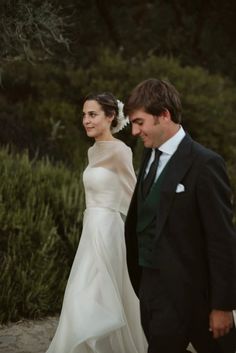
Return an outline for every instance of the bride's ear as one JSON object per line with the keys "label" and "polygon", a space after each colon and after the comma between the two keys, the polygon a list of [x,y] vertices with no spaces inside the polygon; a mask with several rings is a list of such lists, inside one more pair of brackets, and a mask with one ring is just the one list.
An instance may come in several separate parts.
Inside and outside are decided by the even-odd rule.
{"label": "bride's ear", "polygon": [[114,113],[106,118],[110,119],[109,120],[111,124],[112,122],[113,121],[115,117],[115,113]]}

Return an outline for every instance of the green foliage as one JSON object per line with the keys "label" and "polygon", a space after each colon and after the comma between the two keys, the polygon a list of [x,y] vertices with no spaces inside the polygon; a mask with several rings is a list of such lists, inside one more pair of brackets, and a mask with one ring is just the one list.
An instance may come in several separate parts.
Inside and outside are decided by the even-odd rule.
{"label": "green foliage", "polygon": [[46,155],[50,157],[51,161],[62,161],[71,167],[77,168],[81,161],[84,157],[87,149],[87,145],[81,144],[81,140],[85,140],[84,133],[79,129],[78,106],[78,96],[73,97],[74,93],[71,89],[71,85],[67,78],[68,72],[62,68],[46,64],[36,66],[32,66],[25,62],[19,62],[15,63],[8,63],[5,67],[3,78],[3,86],[0,90],[0,98],[2,114],[0,114],[0,123],[3,128],[0,132],[0,142],[5,145],[11,144],[19,150],[27,149],[31,158],[36,155],[40,158]]}
{"label": "green foliage", "polygon": [[[20,149],[28,149],[31,157],[48,155],[52,161],[62,161],[70,167],[77,168],[80,163],[84,159],[89,142],[84,133],[81,123],[81,103],[84,96],[91,92],[112,91],[119,99],[124,100],[128,93],[138,82],[149,77],[157,77],[170,80],[177,88],[181,94],[183,105],[183,124],[193,137],[222,154],[229,164],[235,160],[235,151],[234,146],[236,126],[235,110],[236,100],[236,90],[233,83],[219,75],[211,75],[200,67],[182,67],[177,60],[157,57],[152,55],[146,58],[141,57],[134,59],[127,60],[119,53],[115,54],[108,49],[102,48],[93,65],[87,67],[70,65],[61,67],[44,64],[33,67],[24,63],[14,63],[4,66],[3,87],[0,91],[1,108],[3,112],[0,116],[0,122],[4,129],[0,130],[0,143],[5,144],[11,144]],[[127,129],[118,135],[134,148],[136,144],[135,140],[130,136],[130,131]]]}
{"label": "green foliage", "polygon": [[[102,47],[100,53],[94,59],[93,65],[85,66],[79,63],[72,65],[55,66],[45,63],[33,66],[23,62],[12,62],[4,66],[2,86],[0,90],[0,144],[4,146],[11,144],[10,150],[21,152],[27,150],[30,154],[10,155],[4,149],[0,153],[0,235],[1,285],[0,307],[5,309],[0,312],[0,321],[15,320],[22,316],[27,317],[42,316],[60,309],[65,284],[81,230],[81,213],[84,208],[80,174],[86,159],[86,152],[90,143],[84,133],[81,123],[82,98],[90,92],[112,91],[119,99],[124,100],[132,88],[142,80],[151,77],[167,79],[175,85],[181,94],[183,106],[183,127],[198,141],[220,153],[226,161],[234,193],[236,196],[236,150],[235,146],[236,122],[236,87],[227,79],[218,75],[211,75],[200,67],[182,67],[177,60],[157,57],[153,55],[127,59],[120,53],[115,53]],[[133,148],[135,168],[137,171],[142,153],[142,144],[132,137],[129,127],[117,135]],[[70,167],[73,172],[66,169],[65,165]],[[56,162],[63,163],[59,168]]]}
{"label": "green foliage", "polygon": [[140,54],[145,56],[151,54],[179,58],[183,65],[198,65],[204,67],[213,73],[219,72],[236,80],[236,71],[234,63],[236,48],[234,44],[235,36],[235,22],[236,4],[234,0],[222,1],[183,0],[177,1],[164,0],[141,1],[134,0],[128,2],[124,0],[114,1],[102,0],[66,0],[45,0],[41,1],[23,0],[0,0],[0,62],[6,60],[21,60],[25,57],[33,62],[53,58],[55,62],[67,60],[71,63],[83,62],[87,66],[92,66],[100,45],[107,46],[113,51],[121,50],[127,58],[136,58]]}
{"label": "green foliage", "polygon": [[[105,49],[98,58],[96,65],[84,70],[78,69],[73,76],[73,83],[78,85],[82,79],[83,86],[79,89],[82,93],[86,94],[91,91],[109,90],[115,93],[119,98],[123,100],[134,86],[141,81],[150,77],[155,77],[168,80],[173,83],[180,92],[183,106],[183,126],[197,141],[214,150],[223,156],[226,160],[234,194],[236,196],[236,182],[235,178],[236,172],[236,151],[235,147],[236,135],[236,89],[231,81],[219,75],[211,75],[206,71],[199,67],[182,67],[177,60],[157,57],[152,55],[145,59],[141,58],[134,60],[127,61],[119,54],[115,55]],[[135,149],[136,141],[126,134],[124,136],[126,141]],[[140,145],[135,152],[135,164],[137,167],[141,155],[140,150]]]}
{"label": "green foliage", "polygon": [[0,154],[1,163],[0,168],[0,267],[1,274],[0,281],[1,292],[0,297],[0,322],[13,321],[23,317],[33,318],[57,312],[60,308],[65,285],[79,239],[82,226],[82,213],[84,209],[84,198],[80,172],[76,173],[69,172],[62,166],[53,167],[48,161],[35,162],[30,161],[27,154],[11,156],[6,149],[1,149]]}

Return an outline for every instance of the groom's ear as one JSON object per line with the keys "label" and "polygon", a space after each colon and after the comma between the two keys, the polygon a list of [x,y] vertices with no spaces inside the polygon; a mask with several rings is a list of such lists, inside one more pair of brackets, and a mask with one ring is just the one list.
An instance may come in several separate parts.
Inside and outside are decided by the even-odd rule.
{"label": "groom's ear", "polygon": [[159,116],[159,118],[163,120],[163,122],[168,122],[172,120],[171,117],[171,115],[168,109],[165,109]]}
{"label": "groom's ear", "polygon": [[169,110],[167,109],[165,109],[163,113],[164,118],[169,119],[167,120],[171,120],[171,114]]}

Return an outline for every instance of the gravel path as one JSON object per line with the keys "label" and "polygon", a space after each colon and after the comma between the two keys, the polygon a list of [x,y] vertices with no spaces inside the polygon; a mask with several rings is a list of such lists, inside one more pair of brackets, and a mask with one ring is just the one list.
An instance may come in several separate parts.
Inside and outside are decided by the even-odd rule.
{"label": "gravel path", "polygon": [[[22,320],[18,322],[7,325],[0,325],[0,353],[45,353],[54,334],[58,321],[58,317],[50,317],[40,320]],[[194,349],[190,351],[194,353]]]}
{"label": "gravel path", "polygon": [[7,325],[0,325],[0,353],[45,353],[55,331],[57,325],[58,319],[57,317],[49,317],[41,320],[24,320],[14,323]]}

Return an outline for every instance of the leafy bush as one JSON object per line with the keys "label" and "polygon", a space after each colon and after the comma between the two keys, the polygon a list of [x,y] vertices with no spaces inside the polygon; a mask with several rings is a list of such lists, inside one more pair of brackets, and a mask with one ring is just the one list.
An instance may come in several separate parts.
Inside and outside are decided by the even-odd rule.
{"label": "leafy bush", "polygon": [[23,317],[38,317],[58,311],[60,307],[65,285],[78,243],[82,225],[82,214],[84,207],[84,197],[81,185],[81,175],[70,172],[62,166],[54,167],[46,160],[40,162],[30,161],[27,154],[12,156],[5,150],[0,150],[1,163],[0,168],[0,256],[1,270],[0,285],[1,289],[0,298],[0,321],[5,322],[9,320],[13,321]]}
{"label": "leafy bush", "polygon": [[[180,93],[183,107],[183,126],[190,134],[194,139],[222,155],[226,161],[232,185],[234,195],[236,195],[236,151],[235,147],[236,135],[236,89],[234,84],[227,79],[219,75],[211,75],[205,70],[199,67],[181,67],[177,60],[151,56],[144,59],[141,57],[133,61],[124,60],[120,54],[115,55],[110,52],[105,50],[98,59],[96,65],[89,67],[86,71],[79,68],[73,73],[73,83],[74,87],[79,86],[79,91],[84,95],[90,91],[110,90],[123,100],[134,86],[143,80],[152,77],[168,80],[175,85]],[[123,135],[126,142],[133,147],[135,154],[134,162],[137,168],[141,154],[140,146],[127,132]]]}
{"label": "leafy bush", "polygon": [[[76,168],[84,158],[89,143],[84,133],[81,123],[81,103],[84,96],[91,92],[112,91],[119,99],[124,100],[129,92],[138,82],[149,77],[155,77],[167,79],[174,84],[181,93],[183,105],[183,124],[191,135],[206,145],[216,150],[224,156],[227,161],[235,160],[235,153],[233,149],[236,131],[236,119],[235,114],[236,91],[235,87],[229,80],[218,75],[209,75],[208,72],[198,67],[181,67],[177,60],[150,56],[145,58],[139,57],[128,60],[124,59],[120,53],[116,54],[104,48],[92,66],[87,67],[66,65],[62,67],[45,63],[33,66],[23,62],[10,63],[4,67],[2,81],[4,85],[0,89],[0,100],[1,106],[0,123],[4,128],[0,130],[0,143],[5,144],[11,143],[21,150],[28,149],[31,157],[35,157],[35,152],[40,157],[47,155],[53,161],[62,161],[69,166]],[[118,135],[134,147],[136,143],[128,129]]]}
{"label": "leafy bush", "polygon": [[[82,194],[80,177],[77,172],[71,173],[63,167],[52,167],[51,162],[60,162],[74,170],[82,170],[89,142],[83,131],[81,123],[81,105],[83,97],[91,92],[111,91],[123,101],[131,89],[142,80],[151,77],[167,79],[175,85],[181,94],[183,106],[183,126],[196,140],[221,154],[226,161],[234,193],[236,196],[236,88],[229,80],[218,75],[211,75],[206,71],[198,67],[181,67],[177,60],[162,58],[154,56],[125,59],[119,54],[104,50],[95,59],[93,65],[86,67],[79,64],[75,67],[65,63],[62,67],[45,63],[33,66],[23,62],[8,63],[3,69],[2,84],[0,88],[0,144],[9,145],[13,151],[29,150],[29,155],[13,157],[2,151],[0,155],[2,159],[0,170],[1,183],[0,188],[0,239],[2,266],[0,307],[6,306],[7,310],[0,314],[0,320],[16,319],[21,316],[38,316],[59,309],[65,283],[77,244],[81,226]],[[137,170],[142,152],[142,145],[130,135],[130,127],[117,135],[133,148],[135,169]],[[51,161],[37,162],[33,159],[46,157]]]}

